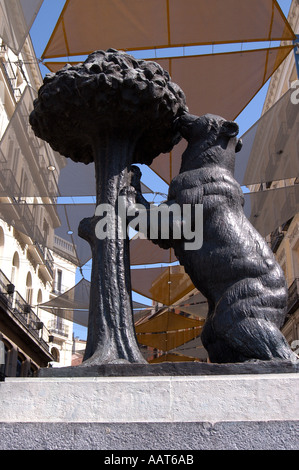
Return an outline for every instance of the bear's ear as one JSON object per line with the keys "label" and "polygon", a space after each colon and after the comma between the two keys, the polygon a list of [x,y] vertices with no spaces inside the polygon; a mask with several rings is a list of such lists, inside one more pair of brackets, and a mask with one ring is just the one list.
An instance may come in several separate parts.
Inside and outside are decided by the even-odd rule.
{"label": "bear's ear", "polygon": [[220,132],[225,135],[226,135],[231,138],[237,136],[239,132],[239,127],[237,123],[233,121],[224,121],[222,125],[221,126]]}
{"label": "bear's ear", "polygon": [[240,151],[242,149],[243,143],[241,139],[238,139],[237,144],[235,150],[236,153]]}

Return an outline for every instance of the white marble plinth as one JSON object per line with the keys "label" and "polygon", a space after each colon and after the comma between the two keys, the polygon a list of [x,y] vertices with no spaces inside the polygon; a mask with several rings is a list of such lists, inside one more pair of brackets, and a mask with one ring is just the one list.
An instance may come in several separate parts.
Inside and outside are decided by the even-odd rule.
{"label": "white marble plinth", "polygon": [[[286,432],[291,425],[294,435],[298,434],[299,412],[299,374],[261,374],[257,375],[205,376],[117,377],[37,378],[7,378],[5,382],[0,382],[0,430],[2,437],[0,448],[15,448],[23,445],[18,432],[24,433],[27,425],[27,435],[34,434],[30,442],[36,442],[36,448],[51,448],[51,438],[41,444],[39,439],[45,439],[41,429],[46,427],[48,434],[51,428],[56,437],[61,433],[60,448],[85,448],[90,441],[82,438],[81,443],[73,439],[71,444],[61,430],[67,423],[69,431],[77,429],[76,436],[83,426],[96,437],[89,448],[108,448],[121,449],[125,439],[127,447],[133,449],[154,448],[153,433],[150,438],[147,432],[156,427],[157,445],[162,445],[158,437],[161,429],[178,436],[176,444],[171,437],[168,444],[183,449],[192,442],[193,448],[204,448],[204,440],[200,439],[204,429],[207,443],[207,429],[213,430],[211,436],[228,449],[231,444],[240,449],[236,443],[232,444],[232,439],[240,439],[243,431],[243,439],[247,440],[249,448],[257,448],[249,444],[250,428],[255,438],[260,433],[261,437],[279,436],[281,430],[285,436],[280,438],[279,442],[294,446]],[[113,429],[117,426],[118,440],[108,441],[106,433],[107,429]],[[270,423],[277,429],[274,434],[269,431]],[[15,444],[12,443],[12,428],[17,439]],[[264,425],[268,430],[268,434],[262,431]],[[215,430],[218,425],[218,438]],[[128,441],[127,432],[131,437]]]}

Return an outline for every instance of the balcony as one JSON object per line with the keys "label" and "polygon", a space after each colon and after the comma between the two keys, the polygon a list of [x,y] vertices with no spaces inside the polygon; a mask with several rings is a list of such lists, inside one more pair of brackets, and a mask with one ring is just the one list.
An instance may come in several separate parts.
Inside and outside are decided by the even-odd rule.
{"label": "balcony", "polygon": [[278,229],[277,229],[271,233],[271,249],[275,254],[278,249],[281,243],[284,237],[284,233],[282,232]]}
{"label": "balcony", "polygon": [[47,248],[46,250],[45,263],[47,267],[49,272],[50,272],[52,279],[54,275],[54,259],[49,249]]}
{"label": "balcony", "polygon": [[18,330],[19,334],[26,338],[27,343],[30,339],[35,344],[37,344],[49,356],[49,347],[48,343],[49,339],[49,331],[40,320],[40,319],[17,291],[15,291],[13,286],[3,272],[0,269],[0,307],[7,313],[7,317],[2,315],[3,321],[7,320],[7,321],[11,320],[13,324]]}
{"label": "balcony", "polygon": [[24,233],[28,234],[30,236],[32,233],[33,228],[35,224],[35,221],[33,215],[29,206],[26,202],[27,201],[20,200],[18,206],[20,217],[24,225]]}
{"label": "balcony", "polygon": [[21,189],[19,186],[11,169],[7,168],[6,168],[3,163],[1,166],[0,179],[1,186],[3,194],[16,200],[20,197],[21,193]]}
{"label": "balcony", "polygon": [[48,325],[49,331],[51,335],[56,336],[65,337],[67,338],[69,334],[69,326],[64,324],[63,320],[58,318],[57,319],[51,320]]}
{"label": "balcony", "polygon": [[33,246],[36,251],[41,259],[42,263],[39,268],[45,277],[46,281],[52,282],[54,274],[54,260],[52,255],[49,249],[46,247],[35,241]]}
{"label": "balcony", "polygon": [[7,45],[5,44],[1,44],[0,47],[0,58],[3,58],[4,59],[7,53],[8,49]]}
{"label": "balcony", "polygon": [[287,312],[288,316],[292,314],[299,306],[299,278],[296,278],[290,286],[288,290],[288,310]]}
{"label": "balcony", "polygon": [[75,249],[74,248],[73,244],[62,238],[56,235],[54,237],[53,251],[57,252],[59,254],[68,259],[72,262],[75,263],[78,261]]}

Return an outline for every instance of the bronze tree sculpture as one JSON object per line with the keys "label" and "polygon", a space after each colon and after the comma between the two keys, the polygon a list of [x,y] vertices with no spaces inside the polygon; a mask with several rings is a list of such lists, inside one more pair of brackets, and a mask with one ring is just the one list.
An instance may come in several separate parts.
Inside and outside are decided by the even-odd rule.
{"label": "bronze tree sculpture", "polygon": [[[66,65],[58,73],[46,75],[30,117],[30,123],[36,135],[49,143],[53,149],[77,162],[95,163],[96,190],[97,205],[108,204],[114,208],[117,216],[118,198],[123,188],[130,185],[130,164],[135,163],[150,164],[159,154],[168,152],[181,139],[173,124],[175,119],[186,111],[185,97],[181,89],[171,81],[169,74],[156,63],[137,60],[123,52],[109,49],[92,53],[84,63],[74,66]],[[144,362],[137,343],[133,323],[130,276],[129,249],[129,239],[120,237],[97,239],[95,232],[98,216],[80,222],[79,235],[88,241],[91,246],[93,259],[89,321],[87,345],[83,364],[95,364],[129,362]],[[119,222],[117,217],[115,231],[119,234]]]}

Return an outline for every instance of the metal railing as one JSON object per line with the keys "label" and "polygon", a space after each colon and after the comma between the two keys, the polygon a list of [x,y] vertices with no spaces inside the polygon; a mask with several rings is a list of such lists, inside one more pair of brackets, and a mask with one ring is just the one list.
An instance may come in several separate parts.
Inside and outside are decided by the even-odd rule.
{"label": "metal railing", "polygon": [[30,208],[26,201],[24,201],[20,200],[18,206],[19,211],[20,215],[26,229],[27,229],[26,233],[31,234],[32,231],[35,224],[35,221],[32,213]]}
{"label": "metal railing", "polygon": [[12,284],[2,271],[0,269],[0,303],[23,325],[30,335],[32,335],[48,352],[49,348],[48,342],[49,340],[49,331],[27,302],[23,298],[19,293],[12,288]]}
{"label": "metal railing", "polygon": [[284,237],[284,233],[282,232],[278,229],[277,229],[271,233],[271,248],[274,254],[277,250]]}
{"label": "metal railing", "polygon": [[288,289],[288,315],[292,314],[296,309],[299,305],[299,278],[295,278],[295,279]]}
{"label": "metal railing", "polygon": [[53,278],[54,272],[54,259],[49,249],[47,247],[46,250],[45,263],[48,269],[52,276]]}
{"label": "metal railing", "polygon": [[60,319],[53,319],[55,320],[51,320],[48,324],[48,327],[50,334],[57,334],[61,336],[68,337],[69,333],[69,326],[64,324],[64,322]]}
{"label": "metal railing", "polygon": [[62,238],[56,235],[54,235],[54,248],[56,248],[64,252],[66,252],[73,256],[75,256],[75,252],[73,244]]}
{"label": "metal railing", "polygon": [[3,188],[6,192],[8,196],[16,200],[20,197],[21,193],[21,189],[15,178],[15,177],[11,169],[7,168],[6,168],[4,164],[1,164],[0,169],[1,170],[0,177],[1,183]]}
{"label": "metal railing", "polygon": [[19,87],[17,85],[17,77],[12,64],[8,57],[6,55],[5,60],[2,53],[2,59],[0,62],[0,67],[1,67],[7,82],[12,93],[16,101],[20,101],[19,100],[21,96],[21,91]]}

